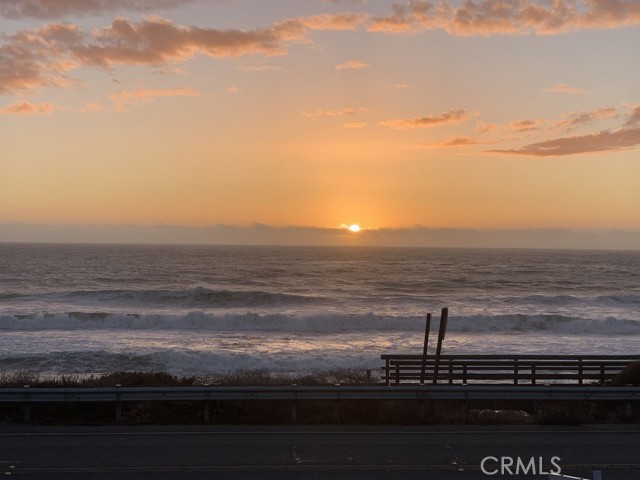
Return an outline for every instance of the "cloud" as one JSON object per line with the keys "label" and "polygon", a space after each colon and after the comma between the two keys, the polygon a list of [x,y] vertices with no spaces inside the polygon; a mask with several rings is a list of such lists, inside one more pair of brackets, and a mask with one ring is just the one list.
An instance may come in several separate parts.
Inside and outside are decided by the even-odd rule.
{"label": "cloud", "polygon": [[514,35],[537,34],[551,35],[587,29],[616,28],[640,24],[640,3],[636,0],[556,0],[544,2],[533,0],[493,0],[465,1],[458,6],[447,0],[437,1],[412,0],[394,5],[392,15],[375,17],[368,26],[369,31],[377,32],[396,33],[417,32],[427,30],[444,30],[450,34],[463,36],[503,34]]}
{"label": "cloud", "polygon": [[111,95],[110,98],[114,105],[114,109],[117,111],[121,111],[125,109],[125,104],[131,104],[154,101],[156,98],[184,96],[191,97],[201,96],[197,90],[180,87],[175,87],[168,89],[141,89],[133,91],[125,91]]}
{"label": "cloud", "polygon": [[418,117],[410,119],[403,119],[387,120],[379,122],[379,125],[386,126],[396,129],[409,129],[427,127],[432,127],[444,125],[452,123],[458,123],[467,120],[471,115],[471,113],[462,109],[456,109],[444,113],[438,116],[432,116]]}
{"label": "cloud", "polygon": [[233,94],[242,92],[243,90],[233,85],[227,88],[227,93]]}
{"label": "cloud", "polygon": [[122,17],[116,18],[109,26],[88,31],[80,27],[65,23],[47,25],[35,30],[0,36],[0,94],[69,84],[68,72],[79,68],[90,66],[110,69],[122,65],[137,65],[161,67],[185,61],[199,54],[217,58],[237,57],[254,54],[268,56],[285,55],[287,43],[305,40],[311,29],[334,28],[355,25],[355,18],[346,14],[325,15],[320,19],[313,17],[304,17],[284,20],[269,27],[248,30],[189,27],[174,24],[172,21],[157,17],[148,17],[139,22],[134,22]]}
{"label": "cloud", "polygon": [[571,128],[587,124],[598,120],[614,118],[618,116],[617,110],[614,108],[608,107],[610,108],[602,108],[587,112],[581,113],[572,113],[565,116],[565,119],[558,122],[554,125],[554,128]]}
{"label": "cloud", "polygon": [[359,60],[355,60],[351,59],[343,62],[333,67],[337,70],[343,70],[347,69],[352,70],[357,70],[371,68],[368,64]]}
{"label": "cloud", "polygon": [[411,85],[404,83],[395,83],[391,85],[393,86],[392,87],[397,90],[405,90],[411,87],[409,86]]}
{"label": "cloud", "polygon": [[504,150],[491,150],[490,153],[498,153],[524,155],[543,157],[550,156],[563,156],[577,154],[592,153],[608,151],[617,151],[634,147],[640,144],[640,128],[624,128],[613,132],[609,131],[603,131],[596,133],[585,135],[559,138],[531,144],[525,146],[518,149]]}
{"label": "cloud", "polygon": [[323,109],[317,109],[313,111],[304,111],[300,113],[305,116],[310,118],[324,116],[333,117],[347,115],[351,115],[362,112],[366,112],[368,109],[361,107],[359,108],[346,108],[341,110]]}
{"label": "cloud", "polygon": [[539,119],[535,120],[524,120],[516,121],[512,122],[505,127],[507,131],[517,132],[521,132],[537,130],[541,128],[545,122],[544,120]]}
{"label": "cloud", "polygon": [[82,16],[97,15],[125,10],[142,11],[156,11],[160,9],[174,7],[191,2],[193,0],[1,0],[0,5],[0,17],[15,19],[31,18],[40,19],[55,19],[70,16]]}
{"label": "cloud", "polygon": [[456,137],[452,138],[440,143],[422,144],[421,147],[430,148],[444,148],[475,145],[479,143],[476,137],[462,137]]}
{"label": "cloud", "polygon": [[343,127],[349,129],[358,129],[367,126],[367,123],[365,122],[350,122],[344,124]]}
{"label": "cloud", "polygon": [[354,30],[366,22],[370,17],[366,14],[351,12],[342,12],[344,13],[332,14],[321,14],[296,18],[291,21],[297,22],[312,30]]}
{"label": "cloud", "polygon": [[23,102],[15,103],[10,105],[5,108],[0,108],[0,115],[47,115],[53,113],[55,107],[49,103],[34,104],[24,101]]}
{"label": "cloud", "polygon": [[625,123],[624,126],[627,127],[631,127],[640,126],[640,104],[633,107],[632,106],[632,111]]}
{"label": "cloud", "polygon": [[494,124],[490,124],[485,122],[479,121],[477,121],[476,124],[476,128],[475,128],[478,133],[487,133],[491,131],[495,130],[499,127],[498,126]]}
{"label": "cloud", "polygon": [[553,87],[546,89],[547,92],[563,94],[580,95],[589,93],[584,89],[572,87],[565,84],[560,84]]}

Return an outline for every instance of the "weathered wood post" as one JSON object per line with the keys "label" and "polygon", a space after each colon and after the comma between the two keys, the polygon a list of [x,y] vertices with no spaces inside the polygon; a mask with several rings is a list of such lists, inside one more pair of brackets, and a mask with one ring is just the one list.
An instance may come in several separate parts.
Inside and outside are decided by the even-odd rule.
{"label": "weathered wood post", "polygon": [[431,313],[427,313],[425,330],[423,347],[421,368],[420,377],[420,384],[423,384],[425,379],[427,356],[428,345],[430,329],[431,321]]}
{"label": "weathered wood post", "polygon": [[448,314],[448,308],[446,307],[441,310],[441,316],[439,328],[438,338],[436,354],[434,363],[433,384],[437,384],[439,366],[441,353],[442,345],[445,335],[447,326]]}

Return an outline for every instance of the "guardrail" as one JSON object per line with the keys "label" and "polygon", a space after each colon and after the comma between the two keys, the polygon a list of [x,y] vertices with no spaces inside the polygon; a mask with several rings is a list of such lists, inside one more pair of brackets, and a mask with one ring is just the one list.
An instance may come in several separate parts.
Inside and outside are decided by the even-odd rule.
{"label": "guardrail", "polygon": [[148,402],[187,401],[204,402],[204,420],[209,422],[209,402],[228,400],[260,401],[269,400],[283,400],[292,402],[292,421],[296,422],[296,402],[311,400],[414,400],[422,401],[429,400],[562,400],[619,401],[631,402],[640,400],[640,387],[616,387],[549,385],[525,386],[497,385],[404,385],[393,387],[379,385],[371,386],[250,386],[238,387],[216,386],[188,387],[124,387],[100,388],[0,388],[0,403],[22,405],[25,409],[25,421],[30,421],[31,406],[46,403],[101,403],[108,402],[116,404],[116,421],[122,421],[122,404],[128,402]]}
{"label": "guardrail", "polygon": [[437,360],[435,356],[427,356],[424,360],[422,355],[385,354],[380,357],[386,362],[382,368],[382,378],[386,385],[420,381],[422,372],[426,372],[422,378],[427,383],[432,383],[435,377],[439,383],[449,383],[506,382],[516,385],[527,384],[535,385],[539,382],[551,381],[557,383],[571,382],[581,386],[585,381],[604,382],[613,378],[631,362],[640,362],[640,355],[624,355],[618,356],[598,355],[441,355]]}

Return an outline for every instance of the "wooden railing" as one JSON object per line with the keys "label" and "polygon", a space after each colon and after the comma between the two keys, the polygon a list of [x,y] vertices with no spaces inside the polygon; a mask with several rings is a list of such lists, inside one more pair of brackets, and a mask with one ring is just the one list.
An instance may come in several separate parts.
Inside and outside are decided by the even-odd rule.
{"label": "wooden railing", "polygon": [[[427,356],[422,380],[426,383],[450,384],[489,383],[509,383],[515,385],[543,383],[574,383],[581,385],[587,382],[604,382],[614,377],[631,362],[640,362],[640,354],[614,356],[600,355],[441,355],[437,363],[435,356]],[[385,363],[382,369],[382,379],[388,385],[404,383],[420,383],[423,366],[423,357],[419,355],[388,354],[380,356]]]}

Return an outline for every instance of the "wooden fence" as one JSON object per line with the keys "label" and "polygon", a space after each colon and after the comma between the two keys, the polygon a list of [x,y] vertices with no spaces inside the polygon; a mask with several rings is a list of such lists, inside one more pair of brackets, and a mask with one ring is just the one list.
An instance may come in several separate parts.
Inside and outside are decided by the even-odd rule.
{"label": "wooden fence", "polygon": [[640,362],[640,355],[621,355],[617,356],[599,355],[441,355],[437,360],[435,356],[427,356],[425,362],[422,355],[387,354],[381,356],[385,363],[382,369],[382,378],[386,385],[405,383],[419,383],[423,372],[422,380],[426,383],[464,384],[475,383],[509,383],[515,385],[545,383],[574,383],[580,386],[586,382],[597,382],[602,383],[613,378],[631,362]]}

